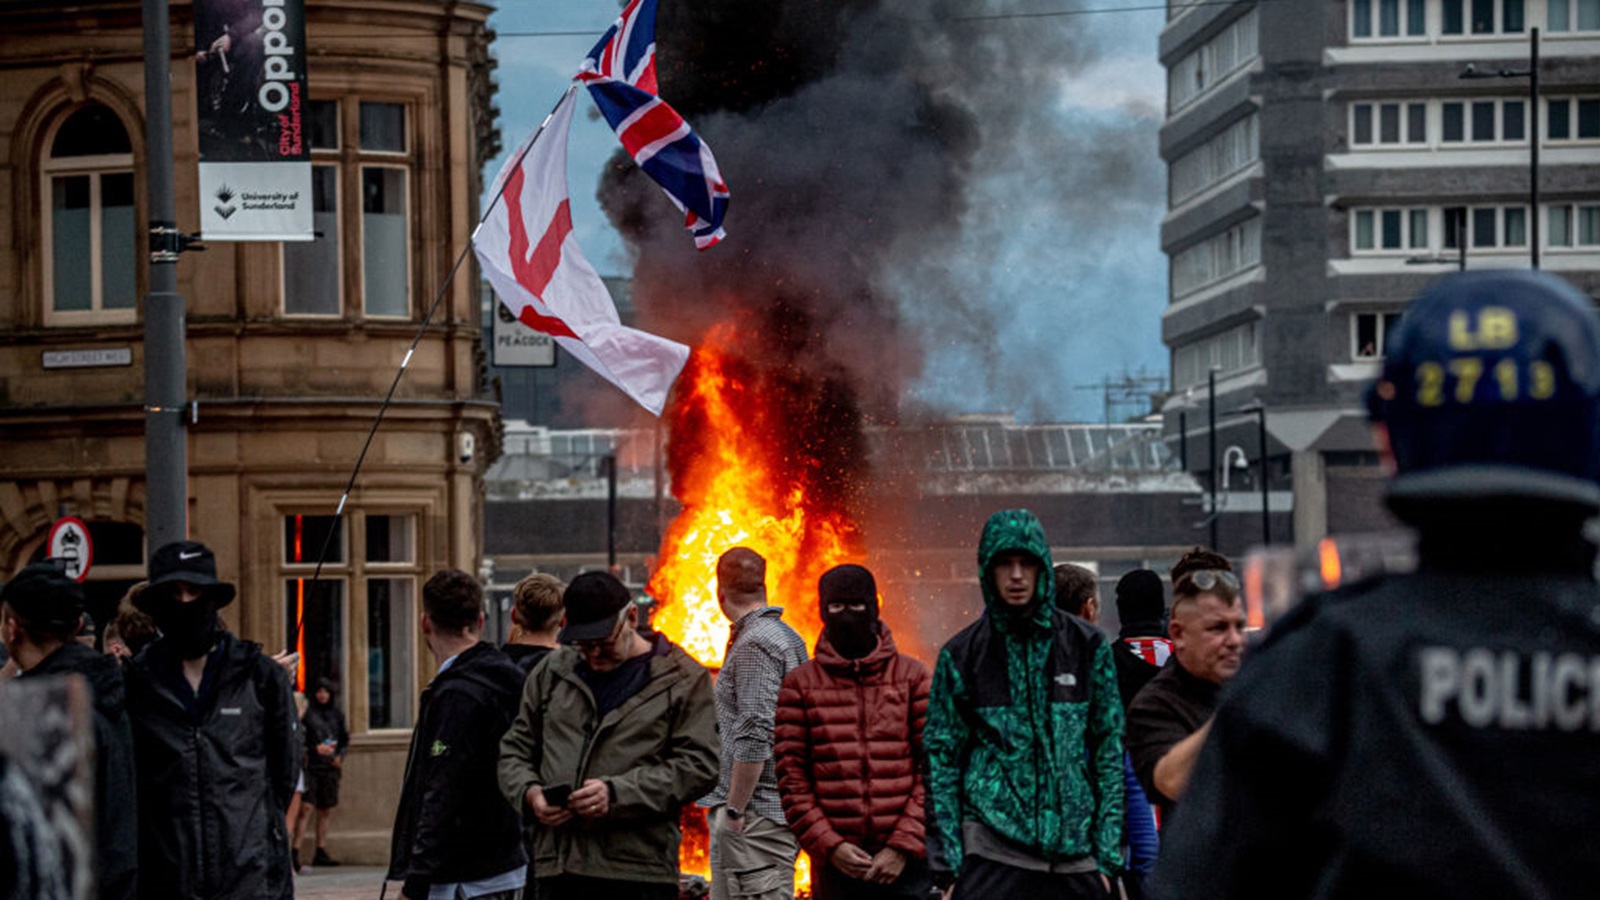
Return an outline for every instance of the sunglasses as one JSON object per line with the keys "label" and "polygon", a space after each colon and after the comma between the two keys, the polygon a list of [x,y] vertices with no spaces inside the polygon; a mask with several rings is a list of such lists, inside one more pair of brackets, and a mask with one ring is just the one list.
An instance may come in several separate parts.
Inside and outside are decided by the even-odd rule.
{"label": "sunglasses", "polygon": [[1192,583],[1199,591],[1213,591],[1220,584],[1235,594],[1241,590],[1241,582],[1234,573],[1223,570],[1198,570],[1186,574],[1179,579],[1180,586],[1185,581]]}

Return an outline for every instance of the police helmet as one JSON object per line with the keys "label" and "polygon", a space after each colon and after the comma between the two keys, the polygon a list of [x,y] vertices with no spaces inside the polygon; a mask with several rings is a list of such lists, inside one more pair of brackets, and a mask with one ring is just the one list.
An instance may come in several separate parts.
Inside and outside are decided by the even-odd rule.
{"label": "police helmet", "polygon": [[1560,278],[1539,272],[1503,270],[1454,274],[1436,280],[1407,308],[1388,342],[1382,375],[1366,394],[1371,419],[1386,426],[1397,470],[1388,500],[1398,514],[1409,500],[1515,497],[1560,502],[1600,510],[1600,319],[1588,297]]}

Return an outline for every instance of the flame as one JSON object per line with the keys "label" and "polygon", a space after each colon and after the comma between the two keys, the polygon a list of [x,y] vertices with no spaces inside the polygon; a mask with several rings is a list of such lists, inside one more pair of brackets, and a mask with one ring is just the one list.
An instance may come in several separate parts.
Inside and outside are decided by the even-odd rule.
{"label": "flame", "polygon": [[720,667],[730,628],[717,603],[715,569],[720,554],[736,546],[745,546],[765,556],[770,601],[785,608],[784,618],[812,646],[822,627],[815,600],[817,579],[833,565],[864,558],[858,530],[846,511],[807,477],[820,461],[800,459],[808,450],[806,436],[793,434],[773,399],[754,388],[725,347],[735,339],[732,326],[718,326],[693,356],[680,377],[679,392],[670,415],[673,440],[669,447],[673,489],[683,508],[668,530],[646,591],[661,604],[652,623],[704,665]]}
{"label": "flame", "polygon": [[[821,404],[819,386],[789,372],[774,376],[736,355],[739,336],[732,324],[714,327],[683,370],[669,416],[672,486],[683,510],[669,527],[646,591],[660,603],[651,624],[711,669],[720,667],[730,628],[717,602],[715,567],[722,552],[745,545],[766,558],[769,601],[785,608],[784,618],[812,647],[821,630],[815,590],[820,575],[837,564],[864,558],[859,531],[848,511],[849,476],[859,464],[858,435],[794,420]],[[709,877],[709,837],[703,812],[690,808],[682,816],[681,872]],[[810,897],[811,861],[803,851],[795,864],[796,896]]]}

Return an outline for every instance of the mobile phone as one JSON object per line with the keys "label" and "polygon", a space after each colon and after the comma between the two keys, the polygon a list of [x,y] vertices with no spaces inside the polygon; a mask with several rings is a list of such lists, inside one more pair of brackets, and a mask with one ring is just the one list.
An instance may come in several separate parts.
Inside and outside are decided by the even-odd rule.
{"label": "mobile phone", "polygon": [[558,784],[543,787],[542,791],[546,804],[556,807],[566,807],[573,788],[568,784]]}

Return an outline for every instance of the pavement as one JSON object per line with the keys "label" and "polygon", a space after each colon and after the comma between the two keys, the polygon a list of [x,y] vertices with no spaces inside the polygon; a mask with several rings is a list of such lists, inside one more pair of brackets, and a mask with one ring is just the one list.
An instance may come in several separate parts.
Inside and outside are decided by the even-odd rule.
{"label": "pavement", "polygon": [[[380,867],[340,866],[336,867],[312,868],[309,873],[295,877],[295,900],[378,900],[383,889],[385,869]],[[387,900],[399,900],[400,884],[391,882],[382,896]]]}

